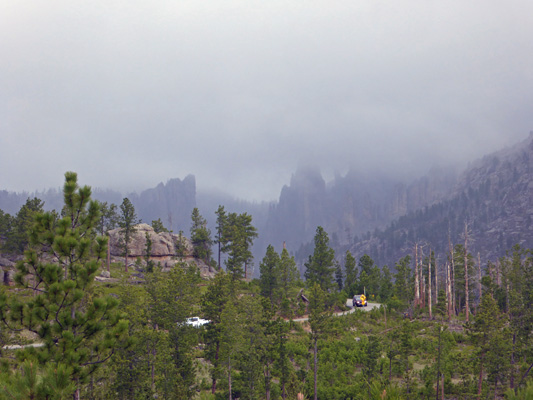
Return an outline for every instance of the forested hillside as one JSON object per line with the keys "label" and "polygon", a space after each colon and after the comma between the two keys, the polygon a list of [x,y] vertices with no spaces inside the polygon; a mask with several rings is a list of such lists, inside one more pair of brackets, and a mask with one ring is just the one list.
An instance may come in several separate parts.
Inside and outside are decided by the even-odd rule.
{"label": "forested hillside", "polygon": [[463,172],[450,194],[441,201],[409,213],[393,222],[387,228],[375,230],[346,247],[356,254],[368,253],[382,265],[394,265],[394,261],[406,254],[412,254],[415,242],[423,243],[440,255],[444,255],[451,245],[464,242],[465,223],[467,226],[472,252],[480,255],[482,262],[495,261],[516,243],[526,247],[533,247],[533,133],[528,139],[512,147],[485,157],[472,163],[467,170]]}
{"label": "forested hillside", "polygon": [[[170,234],[159,218],[150,225],[140,224],[133,204],[126,198],[118,208],[91,199],[91,188],[77,185],[77,174],[70,172],[65,174],[64,204],[60,211],[44,211],[40,199],[29,200],[14,217],[1,213],[2,251],[19,255],[13,284],[0,287],[0,399],[231,399],[378,399],[530,399],[533,394],[533,252],[516,244],[496,263],[479,263],[466,236],[462,244],[450,248],[444,266],[426,244],[416,242],[414,255],[396,259],[394,271],[377,263],[368,254],[337,253],[326,229],[317,226],[301,275],[289,250],[270,245],[259,261],[259,278],[250,280],[249,267],[254,259],[251,249],[258,235],[251,215],[218,208],[216,229],[212,232],[197,207],[190,214],[189,240],[183,233]],[[200,273],[197,260],[217,273]],[[362,299],[361,308],[354,307],[353,295]]]}

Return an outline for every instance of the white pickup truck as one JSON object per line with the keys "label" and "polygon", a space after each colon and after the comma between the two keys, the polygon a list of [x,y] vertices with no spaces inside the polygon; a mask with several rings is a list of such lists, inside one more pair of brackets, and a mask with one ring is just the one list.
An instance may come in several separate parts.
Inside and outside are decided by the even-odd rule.
{"label": "white pickup truck", "polygon": [[200,327],[210,323],[210,321],[199,317],[191,317],[186,319],[185,324],[194,327]]}

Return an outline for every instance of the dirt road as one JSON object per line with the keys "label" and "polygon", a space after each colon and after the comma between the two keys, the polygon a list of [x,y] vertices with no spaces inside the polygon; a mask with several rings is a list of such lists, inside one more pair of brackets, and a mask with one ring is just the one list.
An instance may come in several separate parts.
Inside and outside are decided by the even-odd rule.
{"label": "dirt road", "polygon": [[[374,308],[379,308],[381,304],[379,303],[374,303],[368,302],[368,306],[366,307],[353,307],[353,303],[352,305],[353,300],[351,299],[347,299],[346,304],[346,306],[350,307],[350,310],[345,311],[336,313],[333,315],[338,316],[340,316],[355,312],[355,311],[359,310],[364,311],[369,311],[373,309]],[[308,317],[304,317],[302,318],[298,318],[293,320],[293,321],[298,322],[304,322],[308,320]]]}

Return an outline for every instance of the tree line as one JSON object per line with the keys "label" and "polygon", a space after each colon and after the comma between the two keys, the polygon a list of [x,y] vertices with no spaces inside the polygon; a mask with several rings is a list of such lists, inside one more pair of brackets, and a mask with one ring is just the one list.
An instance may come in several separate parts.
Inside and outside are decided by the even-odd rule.
{"label": "tree line", "polygon": [[[271,244],[259,264],[259,277],[253,280],[248,271],[254,260],[250,249],[257,234],[250,215],[227,212],[222,205],[216,211],[217,221],[214,239],[197,208],[191,214],[190,236],[195,257],[219,270],[212,280],[203,280],[194,264],[180,263],[168,273],[150,264],[148,240],[143,284],[130,284],[127,265],[111,265],[112,273],[122,274],[124,279],[114,284],[98,284],[94,278],[107,258],[108,230],[121,227],[125,258],[128,252],[127,228],[133,234],[138,219],[126,200],[120,207],[92,201],[90,188],[78,186],[76,173],[65,174],[64,207],[60,212],[44,212],[40,200],[29,200],[14,218],[0,213],[2,246],[24,252],[24,258],[17,263],[16,290],[3,287],[0,294],[1,344],[22,343],[27,332],[41,346],[1,351],[0,398],[35,399],[89,398],[94,399],[143,399],[148,398],[183,399],[347,399],[492,398],[525,399],[532,395],[533,257],[531,250],[515,246],[497,262],[484,265],[469,251],[471,238],[466,224],[463,243],[451,244],[445,257],[438,257],[426,242],[414,242],[411,253],[398,260],[393,270],[379,266],[365,253],[358,259],[348,251],[338,260],[323,227],[317,227],[312,249],[300,275],[296,262],[284,245],[280,252]],[[338,313],[348,311],[345,300],[362,293],[379,306],[367,312],[357,311],[342,316]],[[194,315],[210,321],[197,329],[186,322]],[[157,232],[166,230],[160,220],[151,222]]]}

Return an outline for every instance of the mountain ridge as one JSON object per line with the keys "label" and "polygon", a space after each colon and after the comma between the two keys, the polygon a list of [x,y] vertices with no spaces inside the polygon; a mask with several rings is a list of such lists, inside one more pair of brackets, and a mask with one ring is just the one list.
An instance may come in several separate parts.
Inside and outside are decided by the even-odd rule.
{"label": "mountain ridge", "polygon": [[[238,200],[227,194],[197,191],[195,175],[189,175],[182,179],[174,178],[138,193],[127,195],[135,206],[138,216],[147,223],[160,218],[168,229],[188,233],[190,226],[190,216],[193,208],[198,207],[214,233],[215,210],[222,204],[230,212],[249,212],[260,234],[253,248],[256,265],[260,262],[268,244],[281,248],[283,243],[302,265],[311,250],[311,242],[317,226],[322,226],[330,234],[331,244],[339,256],[350,250],[356,255],[369,254],[380,265],[391,265],[409,250],[409,246],[417,240],[426,240],[438,251],[445,252],[449,232],[451,241],[458,242],[464,222],[470,223],[476,242],[472,248],[486,253],[487,258],[495,258],[516,241],[531,247],[533,208],[533,132],[527,139],[473,161],[459,174],[453,169],[433,168],[425,175],[407,182],[384,176],[373,176],[371,171],[350,170],[343,176],[337,175],[327,183],[318,167],[299,168],[292,176],[289,184],[282,186],[278,202],[255,203]],[[15,193],[0,190],[0,209],[14,215],[29,197],[40,197],[48,209],[61,206],[62,198],[60,189],[51,189],[47,191]],[[119,205],[124,197],[119,192],[97,188],[93,190],[93,198]]]}

